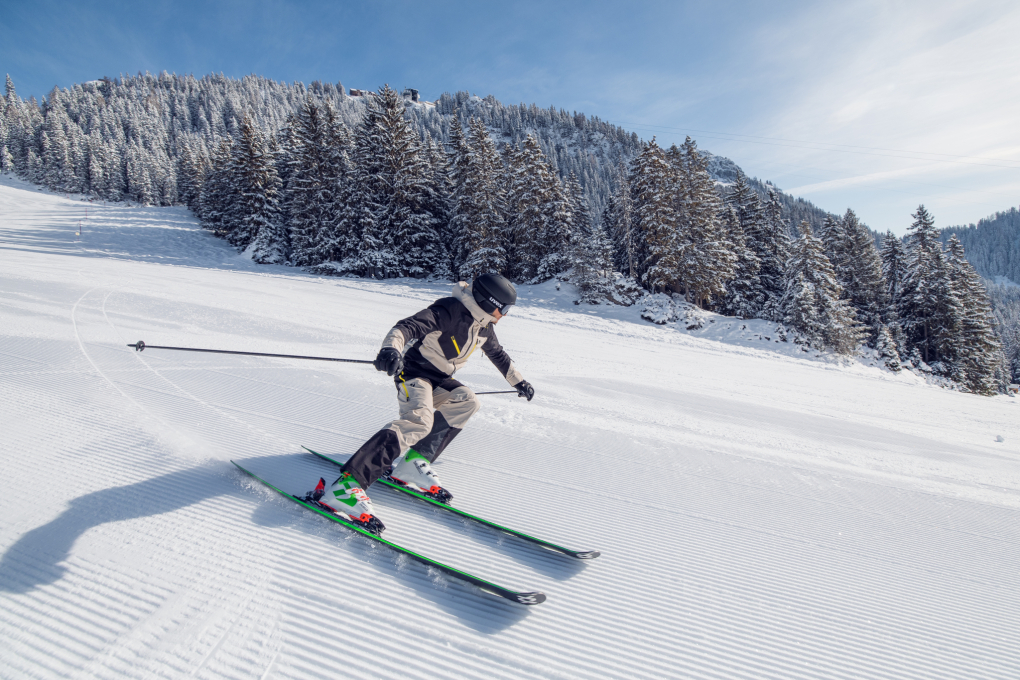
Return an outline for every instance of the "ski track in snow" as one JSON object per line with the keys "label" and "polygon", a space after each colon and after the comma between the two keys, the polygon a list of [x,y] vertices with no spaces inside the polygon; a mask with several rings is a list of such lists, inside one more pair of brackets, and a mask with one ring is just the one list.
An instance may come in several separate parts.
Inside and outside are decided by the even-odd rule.
{"label": "ski track in snow", "polygon": [[[1020,434],[1017,399],[953,393],[872,368],[787,356],[745,343],[728,344],[641,322],[634,309],[576,307],[550,284],[522,288],[520,305],[499,327],[500,338],[538,394],[533,402],[493,395],[436,467],[462,509],[567,546],[602,550],[597,561],[574,561],[379,488],[371,490],[390,540],[503,585],[547,593],[547,603],[526,609],[449,579],[301,509],[236,471],[232,458],[285,489],[300,494],[337,469],[301,450],[300,444],[343,458],[396,413],[391,381],[365,366],[130,349],[131,342],[371,359],[392,323],[448,291],[448,284],[318,278],[284,267],[257,267],[197,226],[186,210],[91,204],[81,241],[74,235],[87,203],[0,178],[0,527],[0,678],[285,678],[347,670],[361,677],[430,678],[1020,678]],[[506,389],[492,366],[480,356],[457,377],[478,389]],[[540,511],[520,510],[521,495],[541,498]]]}

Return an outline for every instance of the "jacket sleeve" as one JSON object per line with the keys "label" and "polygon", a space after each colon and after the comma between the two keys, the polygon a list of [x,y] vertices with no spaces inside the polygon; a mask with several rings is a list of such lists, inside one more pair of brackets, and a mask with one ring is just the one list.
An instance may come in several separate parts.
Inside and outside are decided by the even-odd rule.
{"label": "jacket sleeve", "polygon": [[514,386],[524,379],[514,365],[512,361],[501,345],[496,336],[494,328],[490,325],[487,339],[481,346],[482,350],[489,359],[504,376],[510,385]]}
{"label": "jacket sleeve", "polygon": [[420,340],[430,333],[440,328],[447,313],[442,307],[431,306],[414,315],[401,320],[391,329],[384,339],[382,347],[391,347],[403,352],[406,346],[416,340]]}

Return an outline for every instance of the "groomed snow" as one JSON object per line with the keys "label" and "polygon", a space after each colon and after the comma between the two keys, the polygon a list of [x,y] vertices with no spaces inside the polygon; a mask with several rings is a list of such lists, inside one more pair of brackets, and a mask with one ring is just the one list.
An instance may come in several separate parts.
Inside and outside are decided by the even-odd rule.
{"label": "groomed snow", "polygon": [[[636,308],[573,306],[568,286],[522,287],[521,304],[498,326],[501,340],[537,391],[534,402],[494,395],[435,467],[461,508],[569,546],[603,550],[599,560],[578,563],[375,488],[370,491],[393,541],[507,586],[545,591],[549,601],[533,608],[511,604],[431,572],[277,497],[235,471],[231,458],[295,493],[336,472],[299,446],[345,457],[395,413],[393,384],[368,366],[129,349],[131,342],[371,359],[392,323],[449,291],[449,284],[311,277],[288,267],[257,267],[197,226],[188,211],[84,203],[3,177],[0,193],[0,678],[579,678],[1018,678],[1020,670],[1020,399],[984,398],[925,385],[913,376],[788,353],[731,329],[706,335],[642,321]],[[507,389],[493,367],[480,355],[457,377],[478,389]]]}

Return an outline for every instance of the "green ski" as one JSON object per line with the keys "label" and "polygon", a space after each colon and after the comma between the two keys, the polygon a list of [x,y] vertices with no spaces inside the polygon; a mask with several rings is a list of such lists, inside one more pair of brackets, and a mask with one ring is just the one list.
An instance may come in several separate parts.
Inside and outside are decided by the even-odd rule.
{"label": "green ski", "polygon": [[[396,483],[380,478],[378,482],[396,491],[407,494],[434,506],[508,534],[533,543],[550,550],[578,559],[593,559],[600,556],[600,552],[596,550],[575,550],[558,545],[500,525],[436,500]],[[320,458],[341,467],[341,462],[303,446],[302,448]]]}
{"label": "green ski", "polygon": [[487,592],[524,605],[540,604],[546,600],[545,594],[540,592],[519,592],[503,587],[444,564],[384,539],[333,513],[284,491],[233,461],[231,461],[236,467],[249,476],[285,497],[308,509],[411,558],[416,561],[439,570],[448,575],[474,585]]}

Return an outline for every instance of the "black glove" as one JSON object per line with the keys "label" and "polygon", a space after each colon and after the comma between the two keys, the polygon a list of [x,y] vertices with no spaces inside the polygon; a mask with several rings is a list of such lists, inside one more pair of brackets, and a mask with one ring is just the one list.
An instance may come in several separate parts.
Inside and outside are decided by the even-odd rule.
{"label": "black glove", "polygon": [[392,376],[402,371],[403,367],[403,359],[401,353],[393,347],[384,347],[379,352],[373,363],[376,369],[380,371],[385,371],[387,375]]}
{"label": "black glove", "polygon": [[522,381],[513,386],[517,391],[519,397],[526,397],[529,401],[533,398],[535,391],[533,387],[527,381],[523,380]]}

